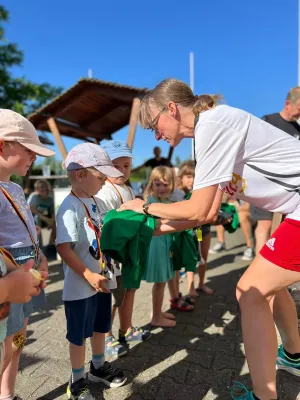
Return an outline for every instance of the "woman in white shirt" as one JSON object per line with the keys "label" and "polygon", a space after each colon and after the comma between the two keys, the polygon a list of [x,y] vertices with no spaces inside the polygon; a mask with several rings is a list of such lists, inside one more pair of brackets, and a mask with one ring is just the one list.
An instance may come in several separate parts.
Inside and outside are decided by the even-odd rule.
{"label": "woman in white shirt", "polygon": [[[240,280],[237,287],[237,297],[241,308],[243,336],[247,358],[253,385],[253,391],[248,391],[245,387],[243,396],[232,393],[234,399],[257,399],[264,400],[277,399],[276,382],[276,359],[278,368],[284,369],[295,375],[300,376],[300,343],[295,306],[287,290],[287,286],[300,280],[300,195],[300,142],[282,131],[244,111],[224,105],[216,105],[220,97],[208,95],[195,96],[187,84],[174,79],[164,80],[143,99],[139,116],[139,120],[142,127],[153,130],[157,140],[163,139],[173,147],[177,146],[183,138],[195,138],[195,158],[197,162],[193,192],[190,200],[169,204],[158,203],[147,205],[141,200],[130,201],[121,207],[158,216],[162,219],[156,233],[160,234],[204,224],[215,219],[219,209],[223,193],[253,204],[258,207],[287,215],[285,220],[262,249]],[[274,301],[274,317],[281,334],[283,344],[277,353],[277,338],[270,305],[270,300]],[[297,113],[296,106],[291,102],[289,111]]]}

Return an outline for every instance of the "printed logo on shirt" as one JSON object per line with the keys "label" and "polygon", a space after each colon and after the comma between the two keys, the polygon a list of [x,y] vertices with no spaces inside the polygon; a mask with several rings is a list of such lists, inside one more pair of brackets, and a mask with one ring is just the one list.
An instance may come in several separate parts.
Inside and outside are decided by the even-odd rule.
{"label": "printed logo on shirt", "polygon": [[272,250],[273,252],[275,249],[274,245],[275,243],[275,238],[273,238],[269,239],[266,243],[266,246]]}
{"label": "printed logo on shirt", "polygon": [[234,196],[237,193],[241,194],[242,193],[245,191],[246,187],[246,180],[239,175],[234,173],[233,174],[232,180],[221,190],[224,192],[230,195],[230,196]]}

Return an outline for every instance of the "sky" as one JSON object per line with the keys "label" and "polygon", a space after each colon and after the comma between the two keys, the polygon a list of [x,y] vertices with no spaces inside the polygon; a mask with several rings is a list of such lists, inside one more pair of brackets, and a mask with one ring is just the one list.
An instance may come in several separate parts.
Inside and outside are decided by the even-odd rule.
{"label": "sky", "polygon": [[[5,0],[1,2],[10,12],[10,21],[5,27],[7,41],[16,42],[24,53],[24,61],[21,68],[14,68],[12,72],[16,76],[22,75],[38,83],[47,82],[67,89],[79,79],[88,75],[88,68],[92,69],[93,78],[141,87],[152,88],[163,79],[173,77],[189,83],[189,53],[194,51],[195,65],[195,94],[210,93],[222,93],[227,104],[244,109],[257,116],[280,111],[283,106],[286,94],[290,88],[298,84],[297,70],[298,46],[297,0],[260,0],[244,1],[204,0],[172,1],[153,0],[149,2],[113,0],[108,1],[90,0],[83,1],[73,0],[29,1]],[[151,132],[138,128],[133,149],[135,167],[152,156],[152,148],[157,144]],[[191,156],[191,139],[185,139],[174,151],[174,158],[178,155],[182,161]],[[114,135],[115,139],[126,140],[128,126]],[[79,142],[64,137],[67,150]],[[164,157],[168,152],[168,144],[160,142]],[[61,158],[57,148],[57,159]]]}

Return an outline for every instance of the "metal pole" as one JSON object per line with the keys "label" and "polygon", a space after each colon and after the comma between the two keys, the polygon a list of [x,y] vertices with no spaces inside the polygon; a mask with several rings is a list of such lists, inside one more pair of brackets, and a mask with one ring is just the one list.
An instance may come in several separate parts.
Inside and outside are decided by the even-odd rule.
{"label": "metal pole", "polygon": [[[190,70],[190,86],[193,92],[194,92],[194,53],[192,52],[191,51],[189,56]],[[191,159],[194,160],[194,140],[192,140],[192,150]],[[300,3],[300,0],[299,1]]]}

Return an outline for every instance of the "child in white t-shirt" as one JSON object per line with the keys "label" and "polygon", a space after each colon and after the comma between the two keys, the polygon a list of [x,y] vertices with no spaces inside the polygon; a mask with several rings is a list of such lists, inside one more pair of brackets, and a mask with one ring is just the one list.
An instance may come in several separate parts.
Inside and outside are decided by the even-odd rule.
{"label": "child in white t-shirt", "polygon": [[[119,357],[128,353],[122,344],[136,342],[141,342],[146,340],[152,336],[150,332],[141,328],[133,327],[132,320],[135,293],[137,289],[131,288],[124,288],[122,280],[121,270],[117,277],[118,287],[112,292],[115,300],[112,311],[112,321],[114,320],[115,314],[118,307],[120,322],[119,341],[113,336],[112,331],[108,332],[105,339],[106,343],[105,354],[111,357]],[[114,140],[106,142],[102,148],[107,152],[115,168],[124,175],[116,178],[108,177],[105,184],[96,196],[102,200],[106,212],[110,210],[119,208],[124,202],[135,199],[134,191],[124,183],[129,180],[132,166],[132,153],[126,142]]]}
{"label": "child in white t-shirt", "polygon": [[104,184],[107,175],[117,177],[123,174],[114,168],[108,156],[102,148],[95,144],[85,143],[76,146],[70,151],[64,163],[72,186],[72,191],[64,200],[59,209],[57,216],[57,249],[63,261],[65,277],[63,292],[63,298],[67,323],[67,338],[69,342],[72,372],[67,392],[70,399],[91,400],[95,398],[90,392],[85,377],[85,338],[91,338],[92,354],[92,359],[88,376],[89,380],[95,382],[101,382],[110,387],[120,387],[126,382],[126,378],[121,371],[113,368],[111,364],[105,361],[104,351],[105,345],[105,334],[111,330],[111,294],[109,289],[116,287],[113,277],[114,266],[109,262],[101,252],[100,246],[102,205],[100,201],[94,197]]}

